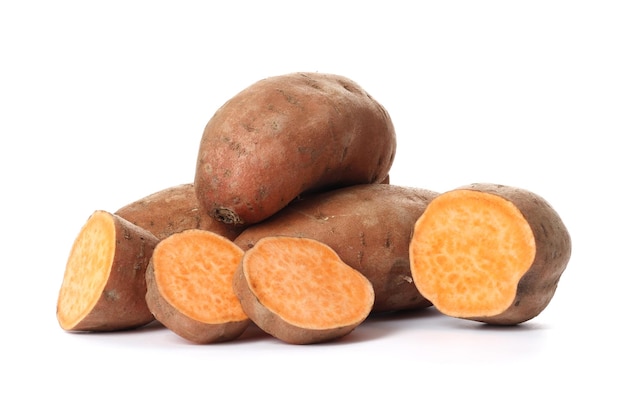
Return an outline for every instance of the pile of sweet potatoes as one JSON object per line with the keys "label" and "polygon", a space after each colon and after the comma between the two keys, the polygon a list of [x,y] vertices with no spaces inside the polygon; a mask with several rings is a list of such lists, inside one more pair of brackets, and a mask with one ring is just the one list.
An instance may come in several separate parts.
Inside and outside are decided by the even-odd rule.
{"label": "pile of sweet potatoes", "polygon": [[559,215],[543,198],[527,190],[498,184],[473,184],[444,192],[393,185],[388,177],[396,151],[396,133],[387,110],[351,79],[332,74],[294,73],[262,79],[233,96],[210,118],[201,137],[194,180],[148,195],[112,213],[97,209],[82,227],[71,249],[57,301],[57,320],[65,331],[110,331],[137,328],[155,320],[185,339],[195,343],[224,342],[238,338],[251,323],[288,344],[311,344],[336,339],[350,333],[373,313],[433,308],[449,316],[501,325],[520,324],[535,317],[548,305],[571,255],[571,238]]}

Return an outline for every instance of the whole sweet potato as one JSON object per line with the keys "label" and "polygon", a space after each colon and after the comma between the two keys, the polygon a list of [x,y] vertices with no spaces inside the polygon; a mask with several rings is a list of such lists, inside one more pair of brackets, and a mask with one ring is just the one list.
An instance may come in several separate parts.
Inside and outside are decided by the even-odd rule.
{"label": "whole sweet potato", "polygon": [[190,229],[198,229],[211,231],[232,240],[241,232],[242,227],[217,221],[203,210],[199,206],[193,182],[170,187],[141,198],[117,210],[115,214],[151,232],[159,239],[163,239],[175,233]]}
{"label": "whole sweet potato", "polygon": [[378,312],[425,308],[432,305],[418,291],[412,280],[409,258],[409,244],[414,225],[429,203],[438,193],[429,190],[385,184],[367,184],[346,187],[321,193],[311,194],[293,202],[278,213],[265,221],[250,226],[233,241],[244,250],[252,248],[263,237],[276,236],[306,237],[323,242],[335,250],[342,260],[359,271],[371,281],[376,295],[373,311]]}
{"label": "whole sweet potato", "polygon": [[387,111],[354,81],[339,75],[315,73],[293,73],[260,80],[229,99],[209,120],[202,135],[196,166],[195,185],[199,203],[210,215],[226,223],[249,225],[268,218],[301,194],[363,183],[379,183],[385,181],[395,156],[396,140],[394,127]]}
{"label": "whole sweet potato", "polygon": [[530,191],[511,186],[481,183],[463,187],[443,193],[432,201],[415,225],[410,248],[411,268],[417,289],[440,311],[451,316],[499,325],[513,325],[532,319],[545,309],[555,293],[559,280],[569,261],[571,252],[571,238],[561,218],[545,199]]}

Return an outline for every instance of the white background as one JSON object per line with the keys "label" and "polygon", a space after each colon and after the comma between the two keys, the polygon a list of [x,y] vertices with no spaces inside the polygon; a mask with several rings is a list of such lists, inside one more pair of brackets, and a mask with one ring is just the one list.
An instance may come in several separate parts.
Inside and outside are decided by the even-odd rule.
{"label": "white background", "polygon": [[[41,408],[48,415],[239,415],[257,413],[281,416],[322,415],[565,415],[624,416],[624,357],[625,229],[623,200],[624,152],[619,144],[626,138],[626,11],[623,1],[344,1],[98,2],[62,1],[3,1],[0,6],[0,147],[2,190],[2,322],[0,415],[31,416]],[[112,334],[71,334],[61,331],[55,318],[56,299],[70,247],[81,225],[95,209],[113,210],[162,188],[193,181],[197,148],[204,125],[222,102],[260,78],[295,71],[332,72],[354,79],[387,108],[397,129],[398,154],[391,173],[392,183],[443,191],[472,182],[495,182],[528,188],[547,199],[561,215],[573,238],[573,255],[550,306],[538,317],[519,327],[500,329],[441,316],[434,311],[370,319],[341,342],[312,346],[289,346],[253,330],[231,344],[193,346],[162,327]]]}

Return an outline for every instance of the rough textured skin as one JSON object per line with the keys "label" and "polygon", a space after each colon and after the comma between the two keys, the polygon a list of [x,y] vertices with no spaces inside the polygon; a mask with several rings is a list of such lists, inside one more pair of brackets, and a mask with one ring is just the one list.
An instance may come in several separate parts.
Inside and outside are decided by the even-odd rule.
{"label": "rough textured skin", "polygon": [[395,155],[396,145],[395,131],[387,111],[352,80],[337,75],[314,73],[294,73],[261,80],[240,92],[224,104],[207,123],[200,144],[196,168],[195,185],[200,205],[212,216],[226,223],[250,225],[259,222],[274,214],[302,193],[364,183],[377,183],[385,181]]}
{"label": "rough textured skin", "polygon": [[147,290],[146,297],[146,301],[156,320],[165,325],[176,334],[189,341],[198,344],[219,343],[233,340],[240,336],[246,329],[249,326],[250,320],[245,320],[233,322],[228,322],[212,324],[200,322],[185,315],[165,300],[160,293],[155,278],[155,273],[153,263],[149,262],[146,274]]}
{"label": "rough textured skin", "polygon": [[568,263],[571,255],[571,238],[567,229],[559,215],[546,200],[532,192],[512,186],[484,183],[466,185],[458,188],[489,193],[499,196],[513,203],[520,211],[528,223],[535,237],[536,251],[534,262],[520,280],[515,299],[511,306],[498,315],[487,317],[471,317],[467,319],[498,325],[513,325],[527,321],[535,317],[546,308],[554,295],[560,278]]}
{"label": "rough textured skin", "polygon": [[369,184],[347,187],[316,194],[311,194],[293,202],[274,216],[261,223],[250,226],[233,241],[245,251],[254,246],[257,241],[266,236],[277,235],[312,238],[321,241],[336,251],[343,261],[360,272],[371,281],[376,296],[373,311],[378,312],[426,308],[432,305],[418,291],[412,280],[408,249],[414,224],[424,211],[429,201],[439,194],[433,191],[386,184]]}
{"label": "rough textured skin", "polygon": [[216,220],[200,209],[195,191],[194,183],[173,186],[146,196],[121,208],[114,213],[151,232],[159,239],[163,239],[175,233],[190,229],[198,229],[211,231],[232,240],[244,229],[236,225],[230,225]]}
{"label": "rough textured skin", "polygon": [[112,331],[136,328],[152,322],[154,318],[145,301],[146,289],[145,271],[158,240],[154,235],[122,218],[112,214],[116,229],[116,243],[114,259],[107,283],[98,302],[85,318],[69,331]]}

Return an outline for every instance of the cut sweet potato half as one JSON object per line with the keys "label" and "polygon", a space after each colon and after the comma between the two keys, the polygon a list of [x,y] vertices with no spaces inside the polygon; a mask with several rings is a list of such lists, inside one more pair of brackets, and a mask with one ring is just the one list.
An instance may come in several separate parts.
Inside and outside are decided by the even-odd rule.
{"label": "cut sweet potato half", "polygon": [[372,285],[366,277],[356,270],[344,263],[330,247],[318,241],[307,238],[273,236],[260,239],[255,246],[246,252],[235,276],[234,288],[245,312],[261,329],[285,342],[293,344],[307,344],[323,342],[345,336],[356,328],[371,312],[374,301],[374,293]]}
{"label": "cut sweet potato half", "polygon": [[169,236],[160,242],[155,249],[147,269],[146,277],[147,285],[147,304],[158,321],[180,336],[194,343],[202,344],[228,341],[236,338],[244,332],[250,321],[244,312],[233,290],[233,277],[244,252],[228,239],[213,232],[194,229],[190,229]]}
{"label": "cut sweet potato half", "polygon": [[145,297],[146,292],[145,271],[153,250],[159,240],[154,235],[116,215],[103,211],[95,211],[83,226],[73,244],[67,263],[57,302],[57,318],[62,329],[70,331],[107,331],[128,329],[145,325],[154,319],[146,304]]}
{"label": "cut sweet potato half", "polygon": [[447,315],[495,324],[512,325],[529,320],[544,310],[554,295],[559,279],[569,260],[571,252],[571,242],[569,234],[558,214],[545,200],[533,193],[515,187],[491,184],[474,184],[441,194],[432,201],[415,225],[410,246],[411,268],[415,284],[422,295],[431,301],[436,308]]}

